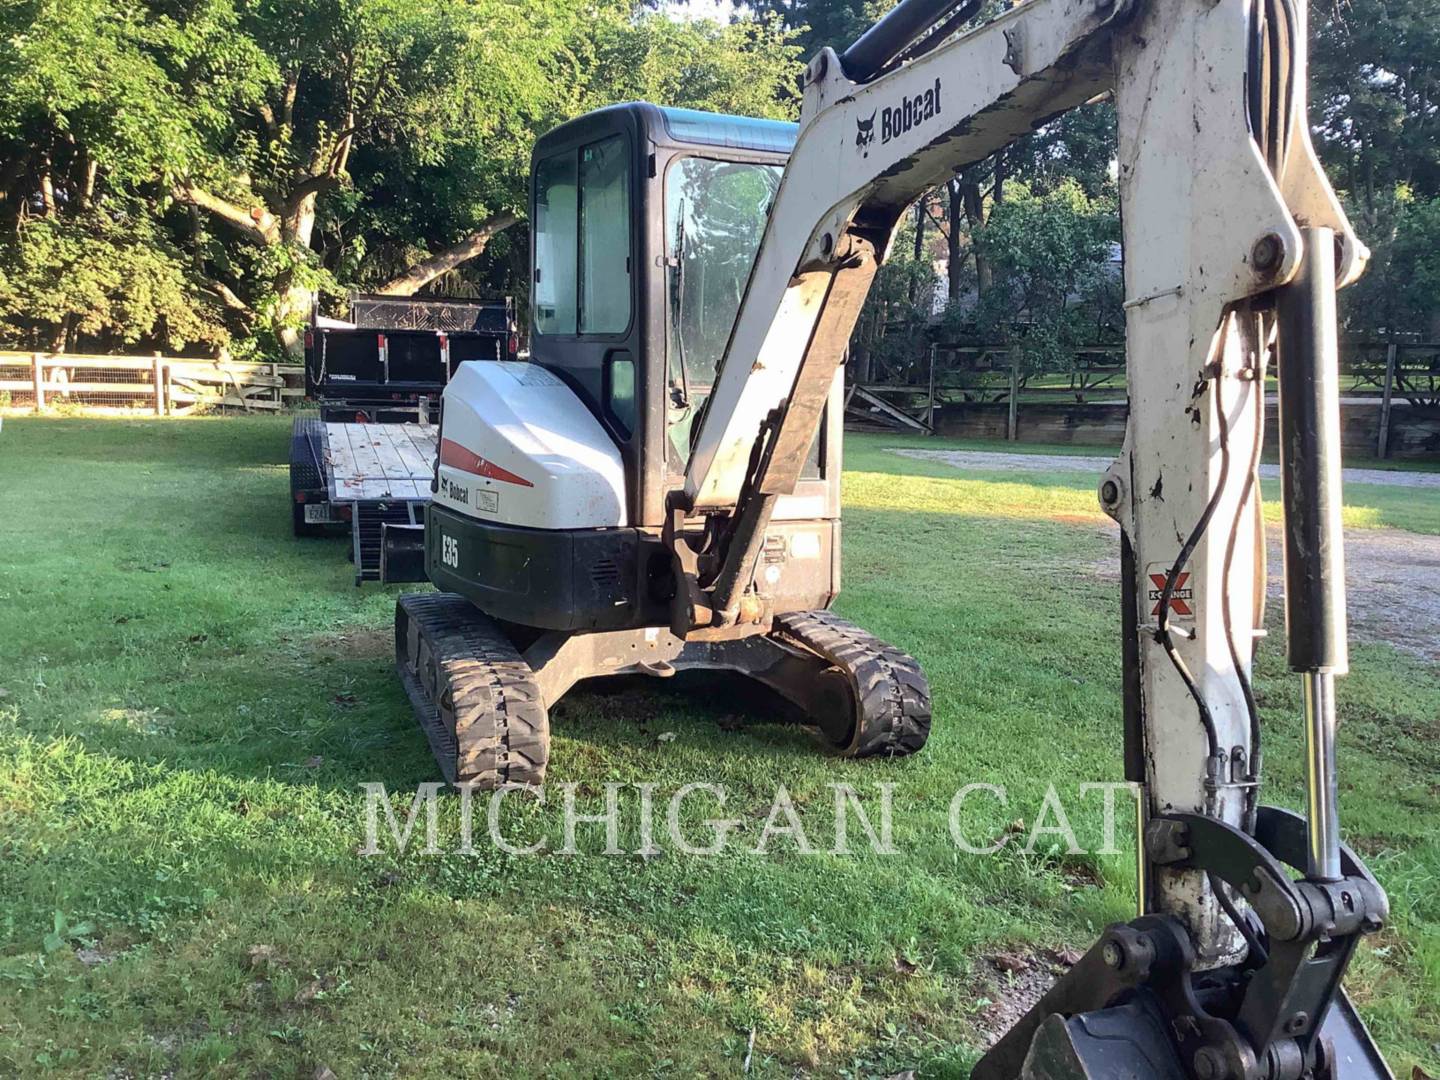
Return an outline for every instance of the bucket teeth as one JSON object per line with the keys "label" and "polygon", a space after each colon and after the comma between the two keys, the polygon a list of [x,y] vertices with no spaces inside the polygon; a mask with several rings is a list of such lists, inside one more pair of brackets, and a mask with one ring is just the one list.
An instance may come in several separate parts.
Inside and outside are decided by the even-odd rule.
{"label": "bucket teeth", "polygon": [[833,666],[821,677],[842,680],[852,710],[847,723],[821,723],[820,738],[835,752],[845,757],[906,756],[921,750],[927,740],[931,724],[931,702],[928,681],[914,658],[829,611],[792,612],[776,617],[772,635],[784,643],[799,646],[829,662]]}
{"label": "bucket teeth", "polygon": [[542,784],[549,755],[548,713],[530,667],[497,625],[464,598],[451,593],[407,594],[396,602],[397,671],[411,701],[417,719],[446,778],[453,783],[473,783],[478,789],[491,790],[507,784]]}

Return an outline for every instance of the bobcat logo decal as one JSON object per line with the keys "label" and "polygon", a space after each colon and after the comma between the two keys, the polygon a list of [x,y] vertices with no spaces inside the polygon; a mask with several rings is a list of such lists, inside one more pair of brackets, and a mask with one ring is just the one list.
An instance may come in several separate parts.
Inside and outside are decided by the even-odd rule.
{"label": "bobcat logo decal", "polygon": [[868,146],[875,140],[874,124],[878,109],[867,119],[857,119],[857,131],[855,145],[863,151],[863,156],[868,157]]}

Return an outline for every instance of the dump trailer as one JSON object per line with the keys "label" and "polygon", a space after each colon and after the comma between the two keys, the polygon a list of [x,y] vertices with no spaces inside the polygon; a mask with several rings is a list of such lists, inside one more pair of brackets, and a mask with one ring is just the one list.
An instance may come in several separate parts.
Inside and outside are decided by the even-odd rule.
{"label": "dump trailer", "polygon": [[[436,451],[435,429],[441,393],[460,364],[470,361],[501,361],[517,355],[518,344],[511,301],[384,297],[358,294],[352,298],[348,322],[315,316],[305,337],[307,394],[318,406],[318,414],[298,417],[291,428],[290,485],[293,531],[297,537],[349,533],[357,586],[366,581],[413,581],[424,575],[419,560],[423,507],[429,500]],[[386,551],[382,536],[391,527],[406,530]]]}

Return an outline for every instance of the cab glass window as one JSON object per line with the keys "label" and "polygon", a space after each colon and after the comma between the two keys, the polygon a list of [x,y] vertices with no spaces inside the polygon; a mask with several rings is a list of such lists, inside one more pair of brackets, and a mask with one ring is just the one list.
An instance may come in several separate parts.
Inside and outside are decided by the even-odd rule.
{"label": "cab glass window", "polygon": [[624,138],[616,136],[582,148],[580,159],[580,289],[579,324],[581,333],[611,334],[624,332],[630,321],[630,261],[629,170]]}
{"label": "cab glass window", "polygon": [[765,228],[768,210],[776,194],[783,169],[778,165],[732,162],[688,156],[675,161],[665,174],[665,212],[668,309],[668,366],[670,385],[670,441],[681,463],[689,459],[692,423],[712,389]]}
{"label": "cab glass window", "polygon": [[635,365],[627,352],[610,358],[607,363],[605,391],[607,411],[624,436],[629,437],[634,431],[638,415]]}
{"label": "cab glass window", "polygon": [[576,330],[578,266],[576,220],[578,197],[576,154],[572,151],[537,162],[535,178],[535,278],[532,289],[536,330],[543,334],[573,334]]}
{"label": "cab glass window", "polygon": [[630,181],[627,141],[623,136],[613,136],[537,161],[535,173],[535,275],[532,292],[536,332],[543,334],[615,334],[624,332],[630,324],[631,273],[629,189]]}

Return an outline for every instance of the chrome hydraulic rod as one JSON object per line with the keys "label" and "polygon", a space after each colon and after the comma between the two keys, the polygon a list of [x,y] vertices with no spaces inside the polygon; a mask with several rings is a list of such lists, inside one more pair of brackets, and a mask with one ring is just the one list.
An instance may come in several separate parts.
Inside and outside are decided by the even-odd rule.
{"label": "chrome hydraulic rod", "polygon": [[1336,718],[1333,674],[1326,672],[1306,672],[1303,677],[1304,716],[1306,748],[1308,849],[1307,873],[1311,879],[1333,881],[1341,879],[1337,782],[1335,747]]}
{"label": "chrome hydraulic rod", "polygon": [[1285,523],[1284,549],[1288,665],[1303,678],[1307,779],[1308,875],[1315,880],[1335,880],[1341,877],[1335,756],[1336,709],[1333,678],[1348,671],[1345,612],[1339,417],[1339,383],[1335,296],[1335,244],[1333,231],[1325,228],[1304,228],[1300,272],[1277,299],[1282,487]]}

